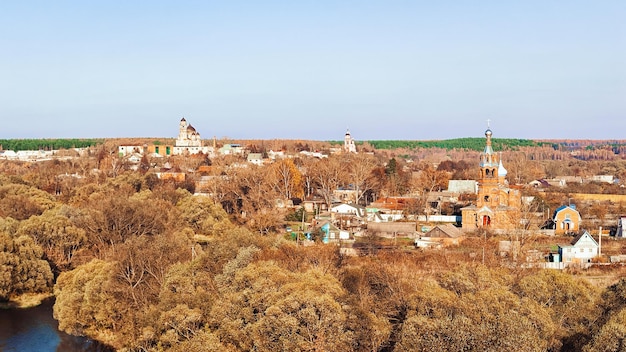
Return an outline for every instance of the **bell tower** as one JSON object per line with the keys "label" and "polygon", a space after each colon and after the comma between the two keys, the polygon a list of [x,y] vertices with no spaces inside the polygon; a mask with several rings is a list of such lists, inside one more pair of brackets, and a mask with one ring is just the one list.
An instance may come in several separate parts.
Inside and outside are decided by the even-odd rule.
{"label": "bell tower", "polygon": [[479,228],[495,228],[502,229],[514,226],[515,213],[519,208],[521,201],[521,195],[519,188],[509,187],[508,182],[506,180],[507,171],[504,167],[499,153],[494,152],[492,144],[492,132],[489,126],[489,119],[488,121],[488,127],[485,133],[486,140],[484,150],[481,152],[479,160],[479,169],[478,188],[476,204],[461,209],[462,213],[462,228],[469,230]]}
{"label": "bell tower", "polygon": [[498,181],[499,156],[493,151],[492,144],[492,132],[489,127],[485,132],[486,140],[486,144],[484,150],[480,156],[480,182],[484,182],[489,183],[493,181]]}

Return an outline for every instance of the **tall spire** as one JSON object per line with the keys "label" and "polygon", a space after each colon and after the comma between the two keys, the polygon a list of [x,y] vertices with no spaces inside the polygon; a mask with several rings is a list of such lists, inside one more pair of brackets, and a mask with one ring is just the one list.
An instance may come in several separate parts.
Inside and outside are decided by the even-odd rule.
{"label": "tall spire", "polygon": [[493,155],[494,154],[492,146],[492,132],[489,125],[490,125],[490,119],[487,120],[488,125],[487,129],[485,132],[486,139],[486,143],[485,148],[483,153],[489,156]]}

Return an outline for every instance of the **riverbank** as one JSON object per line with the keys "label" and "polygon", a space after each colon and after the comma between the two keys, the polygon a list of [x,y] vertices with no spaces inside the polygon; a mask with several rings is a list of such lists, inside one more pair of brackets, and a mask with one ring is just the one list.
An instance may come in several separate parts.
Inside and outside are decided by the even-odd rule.
{"label": "riverbank", "polygon": [[52,293],[41,293],[35,294],[31,293],[27,293],[15,297],[11,297],[8,302],[0,302],[0,309],[30,308],[35,307],[41,305],[43,301],[54,296]]}
{"label": "riverbank", "polygon": [[[0,309],[0,351],[39,352],[113,352],[113,349],[98,342],[85,337],[73,336],[58,330],[58,323],[53,317],[54,296],[48,294],[50,298],[31,308]],[[38,297],[24,297],[19,300],[24,305],[36,303]],[[17,305],[14,301],[12,304]]]}

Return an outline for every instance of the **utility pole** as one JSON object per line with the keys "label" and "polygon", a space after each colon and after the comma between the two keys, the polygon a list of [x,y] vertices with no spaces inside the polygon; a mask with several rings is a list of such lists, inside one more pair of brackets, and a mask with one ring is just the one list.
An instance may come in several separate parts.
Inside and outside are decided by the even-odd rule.
{"label": "utility pole", "polygon": [[602,254],[601,250],[602,240],[601,242],[602,234],[602,228],[600,225],[599,232],[599,251],[598,255],[600,258]]}
{"label": "utility pole", "polygon": [[[304,236],[305,231],[304,226],[306,210],[304,206],[302,208],[302,215],[301,226],[301,230]],[[296,233],[297,239],[297,244],[299,244],[299,232]]]}
{"label": "utility pole", "polygon": [[485,262],[485,253],[486,237],[486,231],[487,230],[483,229],[484,239],[482,250],[482,263],[484,266]]}

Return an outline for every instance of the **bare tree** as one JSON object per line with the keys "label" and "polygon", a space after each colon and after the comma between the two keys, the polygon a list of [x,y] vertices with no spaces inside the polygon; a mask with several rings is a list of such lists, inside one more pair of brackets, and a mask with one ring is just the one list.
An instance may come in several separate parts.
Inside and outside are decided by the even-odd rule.
{"label": "bare tree", "polygon": [[333,195],[333,191],[340,186],[345,178],[345,170],[342,165],[339,158],[333,157],[320,160],[312,167],[311,174],[315,182],[318,192],[325,202],[328,208],[332,207]]}
{"label": "bare tree", "polygon": [[377,165],[375,158],[373,156],[365,154],[357,154],[353,155],[350,155],[348,160],[350,164],[349,171],[349,182],[353,185],[355,192],[355,200],[358,205],[361,201],[366,192],[372,190],[374,186],[374,182],[371,176],[372,175],[372,171]]}

